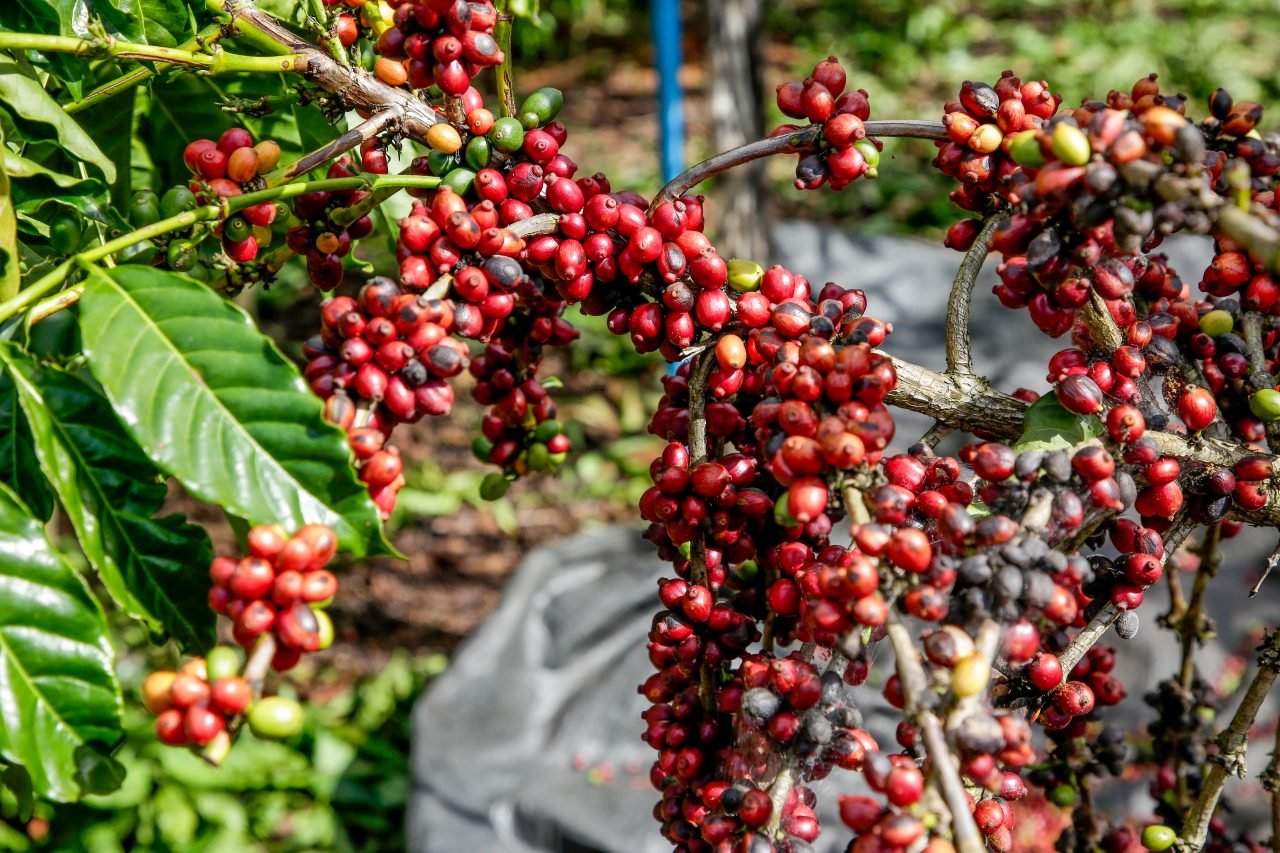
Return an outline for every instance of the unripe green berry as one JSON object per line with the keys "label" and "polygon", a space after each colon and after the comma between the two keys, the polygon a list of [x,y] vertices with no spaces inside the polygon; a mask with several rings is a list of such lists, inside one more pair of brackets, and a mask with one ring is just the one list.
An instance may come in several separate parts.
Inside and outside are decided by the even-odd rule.
{"label": "unripe green berry", "polygon": [[1054,126],[1051,143],[1051,147],[1054,154],[1060,161],[1071,166],[1082,166],[1090,161],[1092,154],[1092,149],[1087,136],[1077,127],[1063,120]]}
{"label": "unripe green berry", "polygon": [[1017,164],[1024,167],[1033,168],[1044,165],[1045,161],[1039,141],[1039,130],[1023,130],[1014,136],[1007,149],[1010,156]]}
{"label": "unripe green berry", "polygon": [[752,260],[735,258],[728,261],[727,266],[729,286],[739,292],[750,292],[758,290],[764,273],[763,267],[758,263]]}
{"label": "unripe green berry", "polygon": [[1262,389],[1251,395],[1249,402],[1251,412],[1260,419],[1266,422],[1274,422],[1280,419],[1280,391],[1273,389]]}
{"label": "unripe green berry", "polygon": [[500,472],[495,471],[487,474],[482,481],[479,489],[481,498],[487,501],[494,501],[503,497],[506,493],[510,484],[507,478]]}
{"label": "unripe green berry", "polygon": [[304,719],[303,710],[299,703],[294,700],[278,696],[269,696],[257,701],[249,710],[247,719],[251,730],[259,737],[270,739],[284,739],[295,735],[301,731]]}
{"label": "unripe green berry", "polygon": [[1232,331],[1234,327],[1234,319],[1228,311],[1221,309],[1215,309],[1208,312],[1200,318],[1199,323],[1200,330],[1211,337],[1217,337]]}
{"label": "unripe green berry", "polygon": [[205,659],[208,681],[212,682],[239,674],[242,662],[242,656],[238,648],[226,645],[218,645],[209,651]]}
{"label": "unripe green berry", "polygon": [[1157,852],[1169,849],[1177,839],[1176,833],[1170,827],[1158,824],[1146,827],[1141,834],[1141,843],[1146,849]]}

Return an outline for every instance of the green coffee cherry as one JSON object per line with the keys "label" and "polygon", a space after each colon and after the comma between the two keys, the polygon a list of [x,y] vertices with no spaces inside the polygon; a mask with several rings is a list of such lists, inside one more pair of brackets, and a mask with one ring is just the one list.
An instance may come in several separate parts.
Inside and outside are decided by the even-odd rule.
{"label": "green coffee cherry", "polygon": [[259,700],[250,709],[247,717],[250,728],[256,736],[268,739],[283,739],[291,737],[301,731],[304,719],[303,710],[299,703],[293,700],[278,696],[270,696]]}
{"label": "green coffee cherry", "polygon": [[550,441],[562,431],[561,423],[553,419],[549,419],[540,423],[534,432],[533,437],[535,441],[544,443]]}
{"label": "green coffee cherry", "polygon": [[251,224],[243,216],[235,215],[228,218],[224,224],[224,234],[228,239],[234,243],[242,242],[252,236],[253,228]]}
{"label": "green coffee cherry", "polygon": [[799,526],[800,522],[791,515],[787,507],[788,501],[786,492],[775,501],[774,512],[775,522],[782,527],[787,528],[793,528]]}
{"label": "green coffee cherry", "polygon": [[562,465],[567,458],[567,451],[563,451],[550,454],[549,459],[551,467],[555,468]]}
{"label": "green coffee cherry", "polygon": [[239,674],[242,663],[242,656],[239,649],[226,645],[219,645],[212,648],[206,656],[206,671],[210,682]]}
{"label": "green coffee cherry", "polygon": [[161,217],[159,199],[155,192],[149,189],[144,189],[135,193],[128,214],[130,223],[136,228],[140,228],[156,223]]}
{"label": "green coffee cherry", "polygon": [[553,120],[563,106],[564,100],[563,93],[558,89],[551,87],[543,87],[529,94],[521,106],[518,112],[520,123],[524,129],[528,130],[545,125]]}
{"label": "green coffee cherry", "polygon": [[1158,824],[1145,827],[1141,835],[1141,844],[1148,850],[1159,853],[1172,847],[1177,839],[1177,835],[1170,827]]}
{"label": "green coffee cherry", "polygon": [[175,240],[168,246],[168,264],[170,269],[181,272],[187,272],[195,268],[199,260],[199,249],[190,242],[185,240]]}
{"label": "green coffee cherry", "polygon": [[512,153],[522,148],[524,139],[524,129],[519,120],[512,117],[501,117],[496,120],[487,137],[497,150],[506,153]]}
{"label": "green coffee cherry", "polygon": [[758,290],[764,273],[763,267],[758,263],[752,260],[735,258],[727,261],[728,284],[737,292],[749,292]]}
{"label": "green coffee cherry", "polygon": [[330,647],[334,640],[334,627],[330,616],[322,609],[317,609],[314,605],[312,609],[316,619],[317,627],[317,634],[319,643],[318,649],[322,650]]}
{"label": "green coffee cherry", "polygon": [[493,447],[493,442],[483,435],[477,435],[473,440],[471,446],[472,453],[479,461],[488,463],[489,459],[489,455]]}
{"label": "green coffee cherry", "polygon": [[1048,799],[1055,805],[1061,808],[1067,808],[1074,804],[1077,795],[1075,789],[1070,785],[1065,783],[1057,785],[1049,791]]}
{"label": "green coffee cherry", "polygon": [[1230,312],[1223,309],[1215,309],[1208,312],[1200,318],[1198,326],[1200,330],[1211,337],[1217,337],[1232,331],[1234,327],[1234,319]]}
{"label": "green coffee cherry", "polygon": [[487,501],[495,501],[503,497],[506,493],[510,484],[505,475],[495,471],[486,475],[482,481],[479,490],[481,498]]}
{"label": "green coffee cherry", "polygon": [[539,442],[533,442],[526,452],[526,464],[530,471],[543,471],[550,465],[550,453],[546,444]]}
{"label": "green coffee cherry", "polygon": [[198,203],[194,194],[186,186],[173,186],[163,195],[160,201],[160,211],[163,218],[170,218],[197,207]]}
{"label": "green coffee cherry", "polygon": [[1251,412],[1260,419],[1266,422],[1274,422],[1280,420],[1280,391],[1273,389],[1263,389],[1256,392],[1250,397],[1249,404]]}
{"label": "green coffee cherry", "polygon": [[465,161],[470,168],[477,171],[485,168],[489,165],[492,154],[492,144],[486,137],[476,136],[469,141],[465,149]]}
{"label": "green coffee cherry", "polygon": [[67,208],[59,207],[54,213],[49,223],[49,241],[51,246],[56,253],[64,255],[75,254],[83,244],[84,234],[82,217],[77,213]]}
{"label": "green coffee cherry", "polygon": [[745,560],[738,565],[736,573],[741,580],[746,583],[751,583],[759,576],[759,567],[755,560]]}
{"label": "green coffee cherry", "polygon": [[854,142],[854,148],[861,153],[868,166],[866,177],[873,178],[878,177],[878,166],[881,155],[879,150],[871,140],[865,138]]}
{"label": "green coffee cherry", "polygon": [[1054,126],[1051,143],[1052,151],[1057,158],[1064,163],[1071,166],[1082,166],[1088,163],[1092,155],[1092,149],[1086,134],[1077,127],[1065,121],[1060,121]]}
{"label": "green coffee cherry", "polygon": [[476,172],[466,168],[459,167],[454,169],[442,178],[441,186],[447,187],[459,195],[464,195],[470,191],[474,184]]}
{"label": "green coffee cherry", "polygon": [[1014,136],[1008,147],[1008,153],[1015,163],[1021,166],[1031,168],[1042,166],[1046,162],[1040,146],[1038,130],[1031,129],[1022,131]]}
{"label": "green coffee cherry", "polygon": [[461,159],[458,153],[447,153],[433,149],[426,154],[428,168],[432,175],[442,177],[460,165]]}

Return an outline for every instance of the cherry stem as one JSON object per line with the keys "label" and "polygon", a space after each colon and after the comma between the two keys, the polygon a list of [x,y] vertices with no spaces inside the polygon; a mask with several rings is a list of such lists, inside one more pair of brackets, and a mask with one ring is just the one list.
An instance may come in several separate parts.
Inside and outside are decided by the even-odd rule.
{"label": "cherry stem", "polygon": [[510,10],[510,0],[497,0],[496,4],[497,20],[494,31],[494,37],[499,49],[503,54],[503,60],[495,70],[496,91],[499,99],[501,115],[505,117],[515,117],[517,109],[516,97],[514,88],[511,49],[511,42],[514,20]]}
{"label": "cherry stem", "polygon": [[288,53],[300,55],[305,62],[308,82],[328,93],[344,109],[360,111],[370,115],[389,109],[398,112],[407,136],[423,143],[430,127],[445,120],[409,90],[387,85],[363,70],[345,67],[327,54],[299,36],[274,17],[258,9],[252,0],[205,0],[205,5],[227,23],[235,36],[243,38],[269,53]]}
{"label": "cherry stem", "polygon": [[977,278],[989,252],[989,241],[997,226],[1009,216],[1008,210],[1002,210],[988,217],[960,264],[953,282],[948,303],[945,332],[947,373],[953,375],[968,375],[973,373],[973,369],[969,329],[971,300]]}
{"label": "cherry stem", "polygon": [[[221,219],[246,208],[267,201],[291,198],[313,191],[374,190],[391,187],[411,187],[432,188],[438,185],[439,178],[428,176],[398,175],[381,175],[370,177],[339,178],[287,184],[224,199],[220,204],[205,205],[144,227],[70,257],[44,276],[24,289],[15,297],[0,304],[0,324],[22,311],[65,282],[78,263],[93,263],[138,243],[175,231],[185,229],[202,222]],[[63,309],[79,298],[68,296]]]}
{"label": "cherry stem", "polygon": [[346,51],[336,33],[335,29],[328,20],[329,15],[322,0],[308,0],[308,13],[315,23],[315,29],[329,55],[343,67],[350,68],[350,61]]}
{"label": "cherry stem", "polygon": [[922,704],[930,694],[928,682],[911,635],[892,611],[885,629],[897,659],[897,668],[904,696],[904,711],[909,719],[913,718],[920,727],[925,754],[932,768],[932,774],[941,789],[942,796],[951,815],[951,825],[957,853],[983,853],[985,846],[968,804],[967,796],[957,764],[948,744],[940,721],[933,711]]}
{"label": "cherry stem", "polygon": [[1209,582],[1217,575],[1222,563],[1222,554],[1220,548],[1221,524],[1214,524],[1208,528],[1202,541],[1194,550],[1200,559],[1188,606],[1176,626],[1181,643],[1180,683],[1184,691],[1190,691],[1194,680],[1194,652],[1209,624],[1203,605]]}
{"label": "cherry stem", "polygon": [[401,114],[399,110],[393,107],[379,112],[334,140],[294,161],[264,176],[267,186],[272,187],[287,183],[335,160],[367,140],[375,137],[400,120]]}
{"label": "cherry stem", "polygon": [[[655,197],[649,208],[651,214],[662,203],[675,200],[703,181],[717,174],[758,159],[778,154],[791,154],[810,147],[821,137],[823,125],[811,125],[797,131],[751,142],[716,155],[695,165],[668,182]],[[948,138],[944,125],[939,122],[910,120],[865,121],[865,129],[868,136],[917,138],[921,139],[944,140]]]}
{"label": "cherry stem", "polygon": [[[67,104],[62,108],[69,114],[73,114],[97,105],[142,83],[156,75],[164,73],[174,66],[160,65],[154,69],[144,66],[135,69],[98,87],[81,99]],[[194,37],[177,48],[187,51],[198,51],[206,48],[222,36],[222,26],[214,24],[201,29]]]}
{"label": "cherry stem", "polygon": [[1175,849],[1181,853],[1191,853],[1202,849],[1206,840],[1210,823],[1229,774],[1242,777],[1247,770],[1246,756],[1249,731],[1280,671],[1280,631],[1272,630],[1259,648],[1258,669],[1228,727],[1215,738],[1220,751],[1209,759],[1211,765],[1204,780],[1199,796],[1184,819],[1180,840]]}
{"label": "cherry stem", "polygon": [[226,53],[216,46],[208,53],[189,49],[164,47],[120,41],[109,35],[93,38],[47,35],[31,33],[0,32],[0,50],[14,50],[71,53],[79,57],[111,57],[161,63],[192,68],[210,75],[233,72],[264,73],[302,73],[308,69],[308,57],[301,53],[272,56],[251,56]]}

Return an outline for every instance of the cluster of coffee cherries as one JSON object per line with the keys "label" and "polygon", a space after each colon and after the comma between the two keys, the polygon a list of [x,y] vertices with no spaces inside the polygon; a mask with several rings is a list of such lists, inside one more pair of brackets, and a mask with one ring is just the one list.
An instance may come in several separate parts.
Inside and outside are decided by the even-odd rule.
{"label": "cluster of coffee cherries", "polygon": [[[281,154],[280,146],[272,140],[263,140],[255,145],[250,132],[237,127],[226,130],[218,140],[198,139],[188,144],[183,153],[184,161],[194,175],[188,189],[199,203],[209,203],[221,199],[230,198],[264,187],[259,177],[277,167]],[[246,208],[224,220],[219,226],[223,252],[235,263],[246,263],[255,259],[261,249],[272,242],[271,226],[276,220],[278,209],[275,201],[265,201]]]}
{"label": "cluster of coffee cherries", "polygon": [[[212,583],[208,601],[212,610],[231,619],[233,640],[244,649],[271,651],[270,667],[279,673],[293,668],[302,654],[327,648],[333,640],[333,625],[324,610],[337,590],[337,578],[326,567],[337,551],[337,536],[326,524],[308,524],[289,536],[278,526],[254,526],[247,534],[248,555],[242,558],[215,556],[209,570]],[[249,680],[260,680],[266,673],[242,671],[243,653],[232,645],[218,645],[204,657],[187,661],[178,671],[153,671],[142,685],[143,705],[156,716],[155,731],[161,743],[198,749],[215,765],[225,757],[241,717],[257,736],[286,739],[301,730],[304,717],[301,706],[294,700],[276,696],[258,697],[259,686]]]}
{"label": "cluster of coffee cherries", "polygon": [[324,610],[337,592],[337,577],[325,567],[337,552],[337,537],[326,525],[310,524],[288,537],[278,526],[260,526],[250,529],[247,538],[249,553],[244,558],[216,557],[210,567],[211,586],[208,603],[216,613],[227,616],[233,623],[232,635],[236,643],[250,650],[264,634],[271,633],[276,640],[276,650],[270,665],[277,671],[286,671],[296,665],[302,654],[327,648],[333,640],[333,625]]}
{"label": "cluster of coffee cherries", "polygon": [[376,277],[368,281],[355,297],[340,295],[327,299],[321,306],[322,332],[303,346],[308,363],[304,372],[313,391],[325,401],[325,417],[348,433],[360,474],[384,517],[389,517],[404,481],[400,456],[387,442],[394,427],[401,422],[415,422],[426,415],[444,415],[451,412],[455,393],[449,381],[467,368],[468,346],[451,335],[455,327],[455,310],[452,303],[405,290],[388,278]]}
{"label": "cluster of coffee cherries", "polygon": [[[1033,134],[1057,112],[1062,96],[1050,92],[1045,81],[1023,81],[1006,69],[994,87],[982,82],[965,81],[960,90],[958,100],[945,105],[943,121],[949,140],[937,143],[939,151],[933,165],[946,175],[960,181],[961,187],[952,193],[951,198],[962,209],[974,211],[983,210],[988,195],[1011,196],[1005,182],[1018,170],[1018,164],[1010,157],[1011,147]],[[973,233],[973,223],[958,225],[948,237],[948,244],[962,242]]]}
{"label": "cluster of coffee cherries", "polygon": [[[838,191],[860,177],[877,178],[881,147],[877,140],[868,137],[864,123],[871,117],[868,93],[862,89],[845,92],[847,74],[836,57],[831,56],[815,65],[809,77],[802,81],[792,81],[777,86],[776,99],[779,110],[788,117],[807,120],[813,125],[821,126],[821,138],[811,151],[802,151],[798,156],[795,185],[796,189],[811,190],[827,185]],[[791,135],[803,129],[797,125],[785,124],[773,129],[771,136]]]}
{"label": "cluster of coffee cherries", "polygon": [[[335,211],[354,205],[369,193],[364,190],[346,190],[342,191],[313,191],[297,196],[293,202],[293,213],[299,223],[286,231],[286,243],[293,252],[306,258],[307,276],[317,289],[327,292],[335,289],[344,281],[343,258],[350,253],[353,242],[369,235],[374,227],[369,215],[360,216],[344,225],[337,224],[332,217]],[[330,166],[327,178],[354,177],[351,160],[344,157]]]}
{"label": "cluster of coffee cherries", "polygon": [[236,647],[220,645],[210,650],[207,656],[190,659],[177,671],[156,671],[147,676],[141,688],[144,707],[156,717],[155,735],[162,744],[201,750],[203,755],[217,765],[225,756],[237,725],[242,718],[257,737],[273,739],[289,738],[300,731],[304,720],[303,708],[295,700],[277,696],[258,697],[241,673],[242,655]]}
{"label": "cluster of coffee cherries", "polygon": [[411,89],[425,89],[434,85],[447,95],[461,95],[470,85],[472,78],[485,68],[503,62],[503,54],[493,36],[498,13],[490,0],[388,0],[387,5],[393,9],[393,25],[382,32],[374,47],[379,56],[372,69],[381,81],[392,86],[408,85]]}

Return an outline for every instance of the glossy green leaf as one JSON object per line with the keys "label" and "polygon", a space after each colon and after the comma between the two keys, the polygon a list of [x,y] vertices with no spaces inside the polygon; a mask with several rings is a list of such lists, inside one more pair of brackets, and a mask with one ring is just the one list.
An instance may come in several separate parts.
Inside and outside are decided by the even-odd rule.
{"label": "glossy green leaf", "polygon": [[[171,46],[189,37],[191,16],[183,0],[16,0],[16,8],[9,10],[2,20],[7,20],[19,11],[25,11],[31,20],[44,32],[56,32],[62,35],[91,36],[90,22],[97,21],[109,33],[132,41]],[[6,5],[13,4],[15,0],[6,0]]]}
{"label": "glossy green leaf", "polygon": [[28,505],[39,519],[46,521],[51,517],[53,509],[53,492],[40,467],[35,451],[30,427],[18,401],[15,384],[7,372],[0,372],[0,482],[7,484],[23,497]]}
{"label": "glossy green leaf", "polygon": [[38,795],[61,801],[75,799],[81,792],[77,774],[84,761],[82,747],[114,743],[121,735],[121,698],[105,616],[82,579],[48,543],[41,524],[7,486],[0,485],[0,757],[26,767]]}
{"label": "glossy green leaf", "polygon": [[1053,392],[1042,396],[1027,409],[1024,418],[1024,432],[1013,447],[1019,451],[1033,449],[1052,450],[1069,448],[1102,434],[1105,428],[1098,417],[1074,414],[1065,408]]}
{"label": "glossy green leaf", "polygon": [[[20,254],[17,247],[17,220],[11,195],[7,170],[0,169],[0,301],[11,299],[16,295],[20,286]],[[0,127],[0,151],[9,151],[4,144],[3,129]]]}
{"label": "glossy green leaf", "polygon": [[153,631],[169,631],[185,649],[202,651],[213,643],[215,618],[206,603],[207,571],[212,555],[207,533],[176,515],[153,520],[167,492],[158,472],[116,418],[107,399],[90,385],[58,369],[40,365],[10,345],[2,345],[0,356],[16,386],[19,400],[35,435],[35,452],[74,527],[84,552],[114,599],[127,614],[146,622]]}
{"label": "glossy green leaf", "polygon": [[47,137],[56,138],[69,156],[82,160],[101,172],[109,185],[117,179],[115,166],[88,134],[35,80],[23,74],[12,59],[0,55],[0,103],[28,124],[36,124],[49,128]]}
{"label": "glossy green leaf", "polygon": [[62,200],[89,215],[85,210],[90,209],[99,211],[99,215],[93,218],[102,218],[101,208],[91,197],[103,192],[105,188],[102,182],[96,179],[86,179],[53,171],[38,163],[6,149],[2,152],[4,170],[10,180],[14,205],[18,211],[32,212],[47,200]]}
{"label": "glossy green leaf", "polygon": [[314,521],[334,527],[344,548],[358,555],[390,551],[365,486],[355,477],[344,432],[323,420],[322,405],[297,370],[256,327],[244,311],[191,278],[151,268],[122,266],[108,271],[91,267],[80,307],[80,324],[90,368],[135,439],[159,467],[178,478],[191,493],[255,524],[278,523],[290,530]]}

